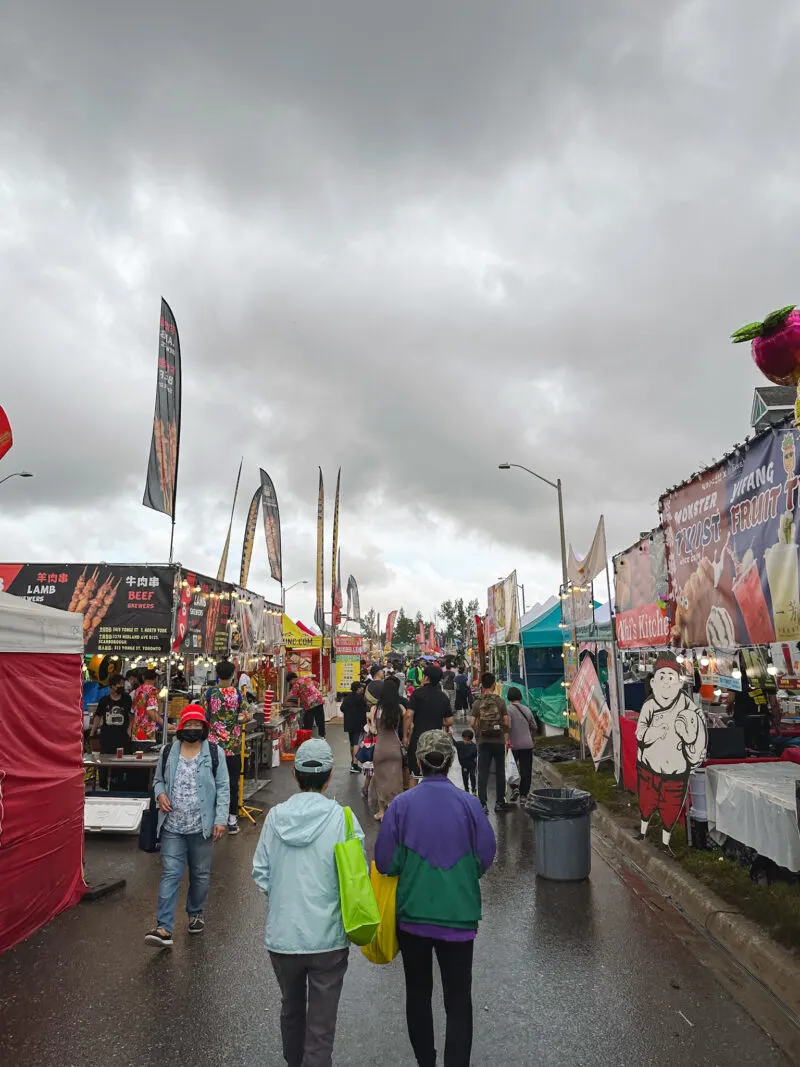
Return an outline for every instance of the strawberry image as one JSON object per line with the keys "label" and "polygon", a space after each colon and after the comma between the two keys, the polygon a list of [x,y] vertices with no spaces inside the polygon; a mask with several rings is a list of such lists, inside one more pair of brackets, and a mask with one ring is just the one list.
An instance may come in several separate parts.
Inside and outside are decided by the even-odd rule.
{"label": "strawberry image", "polygon": [[753,360],[765,376],[774,383],[781,385],[797,385],[800,381],[800,312],[793,304],[771,313],[761,322],[750,323],[732,334],[731,338],[734,343],[750,341]]}

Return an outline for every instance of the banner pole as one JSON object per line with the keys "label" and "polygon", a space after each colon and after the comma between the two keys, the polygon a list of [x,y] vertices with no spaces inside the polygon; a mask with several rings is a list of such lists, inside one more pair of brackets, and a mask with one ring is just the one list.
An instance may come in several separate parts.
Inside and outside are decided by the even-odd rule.
{"label": "banner pole", "polygon": [[[166,692],[164,703],[164,722],[162,734],[162,747],[166,746],[168,737],[169,697],[169,692],[171,677],[171,667],[176,628],[178,606],[180,599],[180,567],[178,567],[173,578],[173,601],[166,670],[165,686]],[[171,566],[172,547],[171,545],[170,554],[170,564]]]}

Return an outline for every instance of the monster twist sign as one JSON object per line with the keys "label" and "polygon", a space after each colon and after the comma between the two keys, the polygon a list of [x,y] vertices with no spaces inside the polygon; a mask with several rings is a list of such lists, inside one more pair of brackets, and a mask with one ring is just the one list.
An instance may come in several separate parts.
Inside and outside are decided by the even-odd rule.
{"label": "monster twist sign", "polygon": [[651,817],[658,811],[663,825],[662,843],[669,848],[672,830],[678,821],[686,799],[690,772],[704,760],[706,751],[707,729],[704,713],[683,690],[683,676],[675,658],[665,654],[656,661],[651,681],[651,695],[643,705],[636,730],[638,795],[641,815],[641,836],[646,837]]}

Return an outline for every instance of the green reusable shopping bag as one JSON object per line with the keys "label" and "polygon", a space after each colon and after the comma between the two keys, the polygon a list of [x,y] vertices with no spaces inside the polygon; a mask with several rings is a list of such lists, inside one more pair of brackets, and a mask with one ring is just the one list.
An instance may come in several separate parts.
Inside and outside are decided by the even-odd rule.
{"label": "green reusable shopping bag", "polygon": [[380,921],[380,914],[371,883],[361,843],[355,835],[352,812],[349,807],[343,807],[346,828],[345,840],[334,845],[334,851],[339,881],[340,897],[344,929],[350,941],[359,946],[367,945],[375,937]]}

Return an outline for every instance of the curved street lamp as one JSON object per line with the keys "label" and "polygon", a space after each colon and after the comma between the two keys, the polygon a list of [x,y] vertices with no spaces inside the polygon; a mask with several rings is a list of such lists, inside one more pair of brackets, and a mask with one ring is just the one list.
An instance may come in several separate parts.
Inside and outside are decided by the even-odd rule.
{"label": "curved street lamp", "polygon": [[282,610],[285,614],[285,609],[286,593],[296,587],[303,584],[309,584],[307,580],[299,580],[286,587],[282,585],[281,589],[282,593]]}
{"label": "curved street lamp", "polygon": [[20,471],[9,474],[2,478],[0,478],[0,484],[14,477],[30,478],[34,476],[31,472],[25,471]]}
{"label": "curved street lamp", "polygon": [[562,485],[560,477],[554,482],[532,470],[520,464],[506,462],[498,465],[499,470],[509,470],[513,468],[521,469],[557,491],[558,497],[560,540],[561,547],[562,581],[565,588],[568,582],[566,548],[563,506]]}

